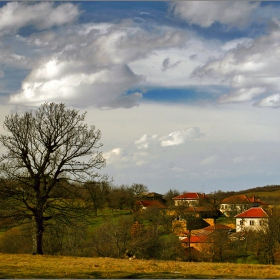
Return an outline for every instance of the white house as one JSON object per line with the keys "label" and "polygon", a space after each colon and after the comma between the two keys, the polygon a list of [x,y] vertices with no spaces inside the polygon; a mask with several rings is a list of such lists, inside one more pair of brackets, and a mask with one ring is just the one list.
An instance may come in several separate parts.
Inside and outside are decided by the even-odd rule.
{"label": "white house", "polygon": [[254,231],[263,230],[266,228],[268,221],[269,216],[268,215],[264,210],[263,208],[259,207],[253,207],[235,216],[236,220],[236,232],[248,231],[252,230]]}

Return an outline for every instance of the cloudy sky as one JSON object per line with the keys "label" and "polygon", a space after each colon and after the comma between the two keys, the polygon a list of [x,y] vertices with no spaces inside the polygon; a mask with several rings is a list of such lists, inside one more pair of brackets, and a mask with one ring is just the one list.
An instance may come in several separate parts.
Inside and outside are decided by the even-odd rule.
{"label": "cloudy sky", "polygon": [[[280,183],[280,25],[280,2],[218,1],[138,2],[134,1],[118,2],[65,2],[0,2],[0,123],[10,113],[35,108],[45,101],[63,102],[68,106],[87,112],[87,122],[94,125],[102,131],[103,153],[108,165],[103,171],[113,177],[115,185],[138,183],[146,184],[150,191],[165,193],[170,189],[205,192],[239,190],[260,186]],[[1,125],[0,133],[5,133]]]}

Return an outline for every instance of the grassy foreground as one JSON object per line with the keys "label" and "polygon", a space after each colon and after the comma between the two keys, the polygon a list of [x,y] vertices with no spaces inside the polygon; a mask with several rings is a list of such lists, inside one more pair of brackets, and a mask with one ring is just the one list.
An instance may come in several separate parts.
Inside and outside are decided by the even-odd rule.
{"label": "grassy foreground", "polygon": [[164,278],[201,278],[222,278],[226,279],[235,278],[252,278],[257,279],[264,278],[280,278],[280,266],[264,265],[235,264],[215,263],[195,263],[168,261],[142,260],[133,260],[102,258],[83,258],[79,257],[26,255],[6,254],[0,254],[0,278],[19,278],[23,279],[38,278],[100,278],[106,279],[111,278],[149,279]]}

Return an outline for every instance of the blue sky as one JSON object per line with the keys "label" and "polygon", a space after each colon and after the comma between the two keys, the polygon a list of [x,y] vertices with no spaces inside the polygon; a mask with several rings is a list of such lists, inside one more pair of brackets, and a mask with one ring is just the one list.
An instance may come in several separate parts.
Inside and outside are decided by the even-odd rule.
{"label": "blue sky", "polygon": [[[115,185],[138,183],[143,183],[152,191],[164,193],[171,189],[182,191],[203,191],[207,193],[219,190],[240,190],[260,186],[280,183],[280,128],[279,108],[280,104],[280,2],[218,1],[133,1],[35,2],[24,1],[20,2],[0,2],[0,97],[1,105],[0,122],[10,113],[36,108],[45,101],[64,102],[68,106],[87,112],[87,122],[102,130],[103,154],[108,163],[103,172],[114,178]],[[0,133],[5,133],[1,127]]]}

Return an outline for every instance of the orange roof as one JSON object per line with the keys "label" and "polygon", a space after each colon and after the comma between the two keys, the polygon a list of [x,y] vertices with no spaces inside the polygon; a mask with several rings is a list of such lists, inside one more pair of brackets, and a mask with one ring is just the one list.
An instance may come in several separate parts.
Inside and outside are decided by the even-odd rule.
{"label": "orange roof", "polygon": [[232,229],[232,228],[222,224],[217,224],[215,225],[214,225],[203,228],[203,230],[207,230],[211,231],[218,230],[228,230]]}
{"label": "orange roof", "polygon": [[144,207],[153,207],[162,208],[166,208],[162,203],[156,200],[149,201],[145,201],[141,200],[142,201],[137,201],[136,204],[141,205]]}
{"label": "orange roof", "polygon": [[259,200],[254,197],[256,196],[250,197],[245,196],[247,195],[235,195],[233,196],[229,197],[222,200],[221,203],[222,204],[232,204],[236,203],[247,204],[256,202],[261,204],[265,204]]}
{"label": "orange roof", "polygon": [[[209,242],[208,236],[204,235],[199,235],[201,236],[191,236],[190,239],[190,243],[205,243]],[[186,243],[188,243],[188,237],[187,237],[183,239],[182,238],[181,242]]]}
{"label": "orange roof", "polygon": [[177,196],[171,199],[180,200],[180,199],[187,200],[192,200],[196,199],[209,198],[203,193],[204,194],[198,193],[184,193],[184,194]]}
{"label": "orange roof", "polygon": [[235,218],[268,218],[268,216],[266,212],[260,207],[253,207],[245,211],[240,214],[236,215]]}

